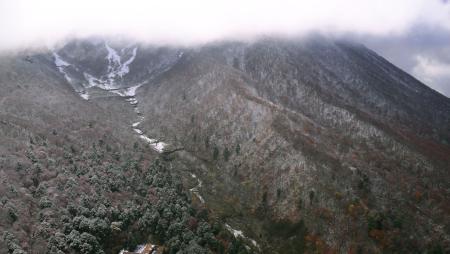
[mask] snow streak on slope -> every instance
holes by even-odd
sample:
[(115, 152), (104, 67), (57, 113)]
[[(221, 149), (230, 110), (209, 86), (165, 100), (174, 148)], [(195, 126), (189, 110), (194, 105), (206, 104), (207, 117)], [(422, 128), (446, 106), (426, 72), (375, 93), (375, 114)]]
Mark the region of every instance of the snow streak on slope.
[(136, 56), (137, 51), (137, 47), (135, 47), (132, 52), (132, 56), (122, 65), (118, 72), (118, 75), (120, 75), (120, 77), (123, 77), (124, 75), (129, 73), (129, 67), (128, 67), (134, 60)]
[[(129, 73), (129, 66), (134, 60), (136, 56), (137, 52), (137, 47), (133, 48), (132, 52), (132, 56), (126, 61), (122, 65), (122, 60), (120, 56), (117, 52), (116, 50), (111, 47), (106, 43), (105, 44), (105, 48), (107, 49), (108, 53), (107, 57), (106, 58), (108, 61), (108, 75), (107, 73), (108, 87), (109, 89), (113, 89), (115, 87), (114, 84), (117, 79), (122, 79), (125, 75)], [(125, 48), (121, 50), (123, 53), (126, 48)]]
[(142, 140), (149, 144), (152, 149), (160, 153), (164, 152), (164, 150), (167, 145), (167, 144), (156, 139), (151, 138), (144, 134), (144, 131), (138, 127), (145, 118), (142, 116), (138, 108), (138, 101), (136, 97), (135, 98), (136, 92), (136, 90), (142, 85), (139, 85), (121, 90), (113, 91), (123, 97), (127, 97), (125, 99), (130, 105), (134, 107), (134, 110), (138, 116), (138, 121), (131, 124), (133, 131), (137, 133)]
[(121, 59), (120, 57), (114, 49), (112, 48), (105, 42), (105, 48), (107, 49), (108, 53), (107, 58), (109, 63), (108, 70), (109, 73), (112, 73), (115, 68), (116, 67), (121, 65), (120, 63)]
[[(67, 68), (72, 65), (62, 59), (56, 52), (53, 52), (54, 62), (59, 72), (61, 72), (69, 84), (72, 84), (73, 82), (72, 78), (71, 78), (67, 69)], [(77, 90), (78, 94), (84, 99), (87, 100), (89, 100), (89, 95), (83, 90)]]
[(71, 79), (66, 71), (66, 67), (70, 66), (70, 64), (63, 60), (57, 53), (53, 52), (54, 60), (54, 62), (57, 68), (64, 76), (69, 83), (71, 83), (72, 80)]
[[(55, 52), (53, 52), (54, 62), (59, 71), (63, 74), (66, 79), (77, 91), (84, 99), (89, 98), (89, 89), (96, 87), (109, 92), (114, 92), (122, 96), (131, 96), (132, 90), (137, 88), (141, 85), (133, 85), (131, 91), (126, 91), (120, 94), (114, 90), (120, 89), (124, 86), (123, 81), (124, 76), (129, 73), (130, 68), (129, 67), (131, 63), (135, 60), (137, 53), (137, 47), (134, 47), (131, 51), (131, 55), (122, 65), (122, 58), (115, 49), (111, 47), (105, 42), (104, 45), (107, 51), (106, 59), (108, 63), (106, 75), (96, 76), (86, 70), (78, 74), (79, 75), (69, 73), (66, 69), (71, 66), (77, 71), (79, 70), (73, 65), (65, 60)], [(130, 50), (130, 48), (123, 48), (120, 52), (126, 52)]]
[(129, 102), (134, 102), (130, 104), (137, 104), (137, 99), (134, 97), (136, 93), (136, 90), (144, 84), (139, 84), (137, 85), (122, 89), (112, 90), (111, 92), (123, 97), (131, 97), (127, 99), (125, 100)]
[(203, 187), (202, 186), (202, 181), (198, 178), (197, 177), (195, 174), (191, 174), (191, 177), (197, 180), (198, 182), (197, 186), (194, 187), (190, 189), (191, 192), (197, 196), (197, 198), (202, 202), (200, 203), (205, 203), (205, 201), (202, 196), (201, 196), (199, 192), (199, 188)]
[(241, 238), (249, 240), (256, 248), (260, 249), (260, 248), (257, 242), (254, 240), (245, 236), (243, 233), (243, 231), (234, 229), (228, 224), (226, 222), (225, 226), (227, 230), (231, 233), (232, 233), (235, 238)]
[(66, 67), (64, 66), (69, 66), (70, 64), (63, 60), (58, 54), (54, 52), (53, 55), (55, 59), (55, 65), (59, 68)]
[[(122, 64), (122, 60), (121, 57), (116, 50), (111, 47), (105, 42), (104, 45), (108, 53), (105, 58), (108, 59), (107, 74), (100, 77), (97, 77), (85, 71), (81, 74), (84, 78), (83, 88), (79, 90), (75, 88), (81, 97), (86, 100), (90, 99), (88, 89), (97, 88), (104, 90), (111, 94), (122, 97), (134, 108), (134, 111), (137, 115), (138, 121), (131, 124), (133, 131), (139, 135), (138, 137), (150, 145), (152, 149), (160, 153), (162, 153), (167, 144), (156, 139), (148, 137), (138, 126), (144, 119), (144, 118), (138, 108), (138, 99), (135, 97), (137, 89), (143, 85), (142, 83), (122, 88), (123, 84), (117, 85), (117, 81), (122, 81), (123, 77), (130, 72), (129, 65), (135, 60), (137, 53), (137, 47), (132, 48), (131, 56)], [(76, 85), (77, 81), (69, 76), (71, 75), (66, 68), (73, 65), (64, 60), (55, 52), (53, 52), (54, 62), (58, 70), (63, 74), (66, 79), (72, 86), (77, 87)], [(125, 52), (130, 48), (124, 48), (119, 52), (123, 53)], [(74, 69), (78, 70), (75, 66)]]

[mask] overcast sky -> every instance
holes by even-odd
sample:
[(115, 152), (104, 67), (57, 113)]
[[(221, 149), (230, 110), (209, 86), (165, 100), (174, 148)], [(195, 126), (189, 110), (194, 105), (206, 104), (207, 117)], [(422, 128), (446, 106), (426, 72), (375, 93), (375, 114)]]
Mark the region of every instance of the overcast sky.
[(0, 0), (0, 52), (30, 46), (51, 45), (67, 37), (78, 37), (95, 35), (112, 36), (121, 35), (145, 42), (179, 44), (188, 45), (223, 39), (250, 39), (260, 35), (278, 35), (299, 36), (312, 32), (319, 32), (336, 36), (351, 37), (363, 43), (436, 90), (450, 97), (450, 3), (446, 0), (322, 0), (318, 1), (282, 0), (157, 0)]

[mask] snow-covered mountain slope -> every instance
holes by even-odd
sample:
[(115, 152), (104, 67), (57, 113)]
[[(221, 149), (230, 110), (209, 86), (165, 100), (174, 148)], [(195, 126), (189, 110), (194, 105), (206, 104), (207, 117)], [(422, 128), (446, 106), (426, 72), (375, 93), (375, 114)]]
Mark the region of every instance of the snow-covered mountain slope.
[(190, 191), (200, 204), (229, 225), (229, 230), (244, 239), (253, 241), (267, 253), (300, 253), (306, 249), (319, 252), (364, 253), (427, 251), (441, 245), (450, 249), (450, 238), (448, 228), (450, 146), (450, 100), (429, 88), (362, 45), (322, 38), (311, 38), (303, 41), (265, 39), (251, 43), (232, 42), (207, 44), (201, 47), (181, 49), (109, 42), (101, 40), (73, 41), (49, 54), (53, 75), (59, 77), (62, 85), (68, 85), (90, 103), (110, 109), (119, 109), (128, 112), (125, 124), (133, 142), (144, 141), (154, 150), (161, 152), (170, 145), (180, 153), (170, 153), (172, 162), (188, 169), (180, 175), (193, 182)]
[[(136, 121), (130, 124), (134, 132), (138, 134), (140, 138), (156, 151), (162, 153), (167, 145), (160, 139), (148, 137), (138, 126), (145, 118), (139, 110), (139, 103), (135, 96), (138, 88), (145, 84), (150, 82), (169, 69), (181, 58), (183, 54), (181, 50), (165, 50), (148, 48), (142, 47), (142, 54), (150, 60), (138, 65), (134, 65), (134, 61), (141, 58), (138, 53), (138, 45), (128, 45), (122, 46), (118, 44), (114, 47), (109, 45), (107, 41), (74, 41), (57, 50), (53, 51), (54, 65), (66, 80), (81, 97), (86, 100), (104, 97), (117, 96), (123, 97), (134, 109)], [(132, 73), (133, 77), (127, 78), (131, 69), (138, 69)], [(94, 59), (90, 54), (91, 52), (95, 54)], [(150, 61), (156, 57), (158, 61)], [(64, 59), (62, 55), (67, 56)], [(90, 68), (94, 66), (97, 68)]]
[[(157, 49), (139, 46), (132, 44), (125, 45), (118, 43), (111, 45), (106, 41), (90, 40), (88, 41), (73, 41), (53, 52), (54, 62), (58, 69), (63, 75), (68, 82), (82, 98), (87, 99), (94, 97), (111, 96), (115, 95), (128, 96), (134, 96), (133, 92), (142, 84), (150, 81), (169, 69), (178, 61), (182, 54), (181, 50), (167, 49)], [(158, 61), (142, 61), (143, 56), (148, 59), (159, 58)], [(129, 75), (131, 69), (133, 69), (133, 73)]]

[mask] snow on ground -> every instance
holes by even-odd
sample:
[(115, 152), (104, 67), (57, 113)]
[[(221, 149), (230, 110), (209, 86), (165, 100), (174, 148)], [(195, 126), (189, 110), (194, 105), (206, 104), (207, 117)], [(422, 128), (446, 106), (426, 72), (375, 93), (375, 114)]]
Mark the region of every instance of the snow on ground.
[(154, 139), (152, 139), (148, 137), (147, 136), (142, 134), (142, 135), (138, 136), (145, 141), (155, 150), (160, 153), (164, 152), (164, 148), (168, 145), (167, 144), (163, 142), (159, 142), (158, 140)]
[[(97, 87), (123, 97), (127, 97), (126, 101), (134, 107), (134, 112), (138, 115), (139, 121), (132, 124), (132, 127), (135, 132), (157, 152), (162, 153), (167, 145), (166, 143), (147, 137), (142, 130), (136, 127), (145, 119), (137, 107), (138, 101), (135, 97), (138, 88), (142, 86), (145, 82), (125, 88), (117, 88), (115, 82), (118, 78), (122, 79), (124, 75), (128, 74), (130, 70), (129, 65), (135, 60), (137, 53), (137, 47), (133, 47), (131, 57), (122, 64), (122, 60), (117, 51), (106, 43), (104, 45), (108, 53), (106, 57), (108, 61), (107, 74), (99, 78), (87, 72), (82, 73), (87, 84), (83, 84), (84, 88), (89, 89), (87, 88)], [(55, 52), (52, 53), (55, 59), (55, 64), (58, 69), (64, 76), (69, 83), (73, 82), (64, 68), (69, 67), (71, 64), (65, 61)], [(90, 96), (86, 91), (82, 91), (78, 94), (85, 100), (89, 100)], [(120, 52), (123, 54), (127, 48), (122, 48)], [(178, 56), (181, 57), (182, 53)], [(201, 182), (199, 186), (201, 187)]]
[(88, 100), (89, 100), (89, 94), (85, 93), (80, 93), (80, 95), (83, 99)]
[(137, 99), (134, 97), (132, 97), (125, 100), (130, 103), (132, 105), (137, 105), (138, 103)]
[(125, 62), (117, 72), (117, 73), (121, 78), (129, 72), (129, 67), (128, 67), (134, 60), (136, 56), (137, 51), (137, 47), (135, 47), (132, 52), (132, 56)]
[(135, 96), (136, 94), (136, 90), (143, 85), (142, 83), (128, 88), (126, 90), (125, 88), (124, 95), (127, 96)]
[[(137, 51), (137, 47), (133, 48), (132, 55), (123, 65), (121, 62), (121, 58), (117, 51), (111, 47), (105, 42), (105, 47), (108, 53), (106, 57), (108, 61), (107, 71), (106, 75), (100, 77), (96, 77), (88, 72), (83, 72), (84, 79), (88, 82), (83, 84), (84, 87), (87, 88), (97, 87), (101, 89), (109, 91), (124, 97), (133, 96), (136, 94), (136, 91), (142, 84), (135, 85), (127, 88), (119, 89), (116, 83), (117, 80), (121, 80), (129, 71), (129, 66), (134, 60), (136, 56)], [(68, 81), (71, 81), (69, 75), (64, 71), (64, 67), (72, 65), (62, 59), (58, 54), (54, 52), (55, 64), (59, 71), (63, 73)]]
[(145, 141), (150, 144), (152, 144), (156, 142), (156, 139), (152, 139), (144, 135), (140, 135), (139, 137)]
[[(108, 54), (106, 58), (108, 61), (108, 73), (107, 77), (113, 82), (115, 78), (121, 78), (125, 75), (129, 73), (129, 65), (135, 60), (137, 52), (137, 47), (135, 47), (132, 51), (132, 56), (126, 61), (122, 64), (122, 60), (120, 56), (117, 52), (116, 50), (111, 47), (106, 43), (105, 42), (105, 46), (108, 52)], [(125, 48), (120, 51), (123, 52)]]
[[(107, 73), (99, 77), (97, 77), (87, 72), (83, 72), (84, 80), (80, 82), (86, 89), (94, 87), (109, 91), (124, 97), (135, 96), (137, 90), (142, 84), (138, 84), (127, 88), (117, 89), (119, 86), (118, 82), (122, 80), (125, 75), (129, 73), (130, 69), (129, 66), (136, 58), (138, 47), (134, 47), (131, 51), (131, 56), (122, 65), (122, 61), (121, 57), (115, 49), (110, 46), (105, 41), (104, 45), (107, 51), (106, 59), (108, 60)], [(69, 74), (66, 70), (66, 67), (71, 66), (77, 70), (76, 66), (69, 63), (55, 52), (53, 52), (54, 62), (59, 71), (61, 72), (69, 83), (73, 83), (73, 81), (79, 82), (79, 80), (72, 80)], [(120, 49), (122, 54), (132, 48), (128, 47)], [(80, 93), (80, 96), (86, 99), (88, 95)]]
[[(134, 251), (132, 252), (134, 253), (141, 254), (145, 252), (146, 248), (150, 248), (152, 251), (155, 247), (155, 245), (151, 244), (140, 244), (142, 245), (137, 245)], [(119, 254), (123, 254), (129, 251), (122, 249), (119, 253)], [(150, 250), (148, 249), (147, 249), (147, 251)]]
[(191, 177), (197, 180), (198, 183), (197, 186), (194, 187), (190, 189), (191, 192), (197, 196), (199, 200), (203, 203), (205, 203), (205, 201), (202, 196), (201, 196), (199, 192), (199, 188), (203, 187), (202, 186), (202, 182), (199, 178), (198, 179), (196, 175), (191, 173)]
[(225, 226), (228, 231), (233, 234), (235, 238), (241, 237), (241, 238), (249, 240), (253, 245), (259, 249), (261, 249), (260, 248), (257, 242), (254, 240), (245, 236), (243, 233), (243, 231), (239, 230), (233, 229), (229, 224), (225, 223)]
[(108, 61), (108, 77), (110, 78), (114, 78), (115, 76), (115, 70), (119, 67), (121, 66), (121, 59), (120, 57), (114, 49), (112, 48), (105, 42), (105, 48), (107, 49), (108, 53), (107, 57), (106, 58)]
[(202, 186), (202, 181), (198, 178), (197, 177), (195, 174), (191, 174), (191, 176), (192, 178), (197, 179), (198, 183), (198, 186), (194, 188), (201, 188)]
[(234, 229), (228, 224), (225, 224), (226, 229), (230, 231), (234, 236), (235, 238), (242, 237), (240, 238), (245, 238), (245, 237), (242, 231)]
[(72, 80), (66, 71), (66, 67), (70, 66), (70, 64), (62, 59), (56, 52), (53, 52), (53, 55), (55, 59), (54, 62), (59, 72), (61, 72), (64, 76), (66, 80), (70, 83), (72, 82)]
[(133, 130), (140, 135), (144, 134), (143, 133), (143, 131), (139, 129), (135, 128)]
[(142, 83), (140, 84), (126, 88), (114, 90), (110, 92), (112, 92), (119, 95), (119, 96), (126, 97), (132, 97), (136, 95), (136, 90), (144, 84)]
[(53, 57), (54, 55), (55, 60), (54, 62), (57, 67), (69, 66), (70, 64), (65, 61), (55, 52), (53, 52)]
[(250, 238), (247, 238), (253, 245), (259, 249), (260, 249), (260, 247), (256, 241)]
[(160, 153), (164, 152), (164, 148), (168, 145), (166, 143), (162, 142), (159, 142), (155, 143), (151, 144), (151, 145), (153, 148), (155, 150)]

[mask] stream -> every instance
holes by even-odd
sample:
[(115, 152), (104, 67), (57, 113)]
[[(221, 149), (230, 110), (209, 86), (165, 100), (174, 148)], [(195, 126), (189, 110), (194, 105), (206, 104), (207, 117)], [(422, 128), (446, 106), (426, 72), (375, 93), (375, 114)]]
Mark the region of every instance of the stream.
[[(129, 65), (133, 62), (136, 57), (137, 51), (137, 47), (133, 48), (130, 58), (123, 62), (117, 51), (105, 43), (105, 47), (108, 53), (107, 57), (108, 63), (107, 69), (108, 73), (98, 78), (86, 72), (82, 72), (83, 79), (80, 87), (80, 81), (77, 77), (72, 75), (73, 70), (80, 71), (78, 67), (65, 60), (55, 52), (53, 52), (54, 63), (58, 71), (63, 74), (66, 80), (84, 100), (89, 100), (93, 99), (88, 89), (95, 87), (122, 98), (132, 107), (135, 114), (136, 120), (130, 124), (130, 130), (136, 134), (138, 138), (145, 142), (155, 151), (159, 153), (163, 153), (168, 144), (157, 139), (147, 136), (145, 132), (140, 126), (144, 122), (145, 118), (139, 108), (139, 102), (136, 96), (136, 90), (145, 83), (127, 87), (118, 87), (115, 80), (121, 80), (123, 76), (129, 72)], [(247, 240), (253, 244), (256, 248), (261, 249), (256, 241), (245, 236), (241, 230), (233, 229), (229, 224), (225, 224), (226, 229), (236, 238), (242, 238)], [(188, 190), (199, 199), (202, 204), (206, 203), (200, 192), (203, 183), (195, 174), (191, 173), (191, 177), (197, 180), (197, 185)], [(147, 247), (153, 249), (153, 245), (148, 244), (138, 246), (135, 252), (140, 253)], [(183, 53), (180, 53), (178, 56), (179, 59)], [(126, 253), (123, 249), (120, 253)]]

